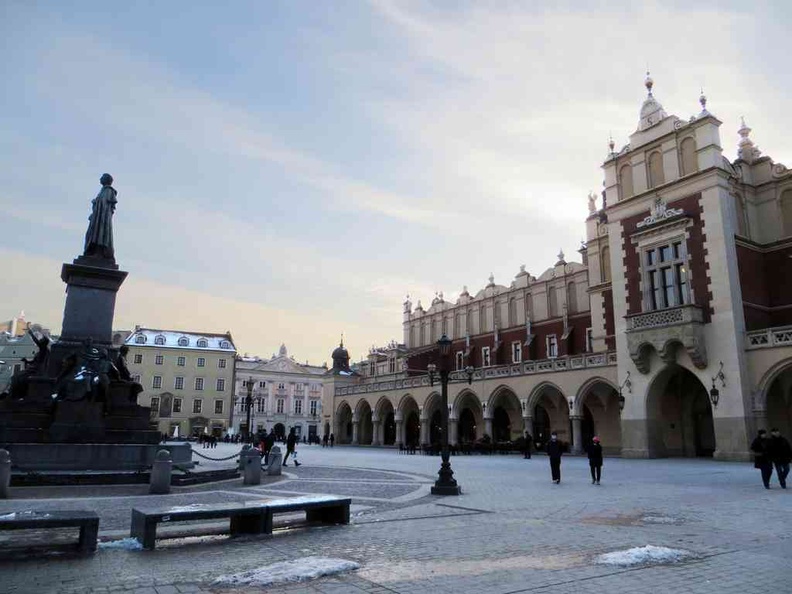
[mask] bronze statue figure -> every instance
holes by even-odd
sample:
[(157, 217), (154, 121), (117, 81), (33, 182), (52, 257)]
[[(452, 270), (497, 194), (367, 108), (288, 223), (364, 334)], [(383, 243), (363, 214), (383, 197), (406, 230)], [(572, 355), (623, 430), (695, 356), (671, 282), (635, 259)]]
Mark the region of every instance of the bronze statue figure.
[(112, 187), (113, 177), (106, 173), (101, 176), (100, 182), (103, 188), (92, 202), (92, 212), (89, 218), (89, 224), (85, 239), (84, 256), (92, 256), (114, 260), (113, 236), (112, 231), (112, 218), (117, 202), (117, 191)]

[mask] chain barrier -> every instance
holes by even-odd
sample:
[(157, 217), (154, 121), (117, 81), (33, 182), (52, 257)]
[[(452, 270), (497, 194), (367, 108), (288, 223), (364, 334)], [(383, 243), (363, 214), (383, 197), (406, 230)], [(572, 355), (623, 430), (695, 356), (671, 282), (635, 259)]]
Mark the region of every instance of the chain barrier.
[(240, 451), (227, 457), (221, 458), (213, 458), (202, 454), (194, 449), (193, 448), (192, 453), (202, 458), (213, 461), (224, 461), (239, 457), (244, 450), (240, 450)]

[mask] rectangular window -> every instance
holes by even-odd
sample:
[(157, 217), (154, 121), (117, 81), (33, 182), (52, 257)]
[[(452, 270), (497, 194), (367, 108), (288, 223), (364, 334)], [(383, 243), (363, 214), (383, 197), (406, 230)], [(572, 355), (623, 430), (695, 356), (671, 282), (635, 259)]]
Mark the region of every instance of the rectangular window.
[(520, 363), (522, 359), (522, 345), (520, 341), (512, 342), (512, 363)]
[(198, 414), (202, 412), (202, 400), (198, 399), (197, 399), (193, 401), (193, 412), (194, 414)]
[(183, 356), (179, 356), (177, 359), (177, 365), (183, 367), (186, 365), (186, 358)]
[(224, 414), (223, 413), (224, 404), (223, 400), (215, 400), (214, 413), (218, 415)]
[(464, 369), (464, 352), (462, 351), (457, 351), (456, 354), (456, 371), (460, 371)]
[(284, 410), (284, 399), (278, 399), (277, 402), (277, 406), (276, 411), (278, 414), (282, 414)]
[(686, 267), (686, 256), (684, 243), (679, 239), (662, 246), (651, 248), (645, 251), (643, 276), (646, 288), (644, 310), (649, 311), (679, 306), (689, 303), (689, 282)]
[(257, 402), (256, 407), (256, 411), (259, 413), (264, 413), (266, 409), (266, 398), (257, 398), (256, 401)]
[(132, 376), (132, 378), (133, 382), (138, 383), (140, 383), (141, 379), (141, 375), (140, 374), (136, 374)]
[(179, 390), (185, 389), (184, 388), (184, 377), (175, 377), (174, 384), (174, 389)]
[(197, 358), (197, 367), (205, 367), (205, 358), (201, 357)]
[(173, 403), (173, 413), (181, 413), (182, 411), (182, 399), (180, 398), (174, 398)]
[(590, 353), (593, 352), (593, 328), (586, 328), (586, 343), (585, 350)]
[(260, 381), (259, 384), (259, 388), (262, 389), (266, 388), (266, 382), (264, 381)]
[(143, 360), (143, 355), (141, 354), (135, 354), (134, 357), (134, 363), (137, 364), (142, 364)]
[(316, 400), (311, 400), (310, 403), (310, 412), (311, 416), (316, 416), (317, 412), (318, 401)]
[(151, 397), (150, 407), (153, 413), (157, 414), (159, 410), (159, 407), (160, 401), (159, 397)]
[(278, 386), (278, 390), (285, 390), (285, 384), (281, 383), (279, 383)]
[(224, 391), (225, 389), (225, 379), (223, 378), (218, 378), (216, 381), (216, 391)]
[(218, 360), (218, 368), (226, 368), (226, 359), (222, 358)]
[(396, 371), (396, 360), (392, 358), (393, 359), (389, 359), (389, 373), (395, 373)]
[(152, 384), (152, 388), (157, 389), (161, 388), (162, 386), (162, 376), (158, 376), (154, 375), (153, 378)]
[(491, 347), (482, 347), (482, 367), (488, 367), (491, 365), (490, 348)]
[(163, 355), (159, 354), (155, 356), (155, 365), (162, 365), (164, 361), (164, 359)]
[(546, 340), (546, 344), (547, 358), (556, 358), (558, 355), (558, 346), (557, 339), (556, 335), (549, 335)]
[(195, 378), (195, 390), (200, 391), (204, 389), (204, 378)]
[(301, 415), (302, 413), (302, 400), (298, 399), (293, 403), (295, 404), (294, 408), (295, 410), (294, 411), (296, 415)]

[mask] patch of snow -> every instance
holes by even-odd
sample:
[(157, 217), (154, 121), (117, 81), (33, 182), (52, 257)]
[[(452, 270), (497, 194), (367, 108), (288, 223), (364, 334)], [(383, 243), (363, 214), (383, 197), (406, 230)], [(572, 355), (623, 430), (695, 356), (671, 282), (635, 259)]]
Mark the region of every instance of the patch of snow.
[(596, 558), (595, 562), (601, 564), (623, 566), (628, 566), (652, 563), (672, 563), (680, 561), (691, 556), (691, 552), (680, 549), (673, 549), (665, 547), (659, 547), (651, 545), (647, 545), (643, 547), (637, 547), (621, 551), (617, 551), (600, 555)]
[(348, 560), (310, 556), (302, 558), (273, 564), (237, 574), (219, 576), (213, 583), (214, 585), (237, 586), (269, 586), (274, 584), (303, 581), (354, 570), (359, 568), (359, 564)]
[(198, 510), (203, 509), (208, 506), (202, 504), (189, 504), (187, 505), (168, 508), (167, 512), (179, 512), (194, 511)]
[(39, 512), (31, 510), (26, 510), (26, 511), (7, 513), (9, 514), (0, 515), (0, 520), (12, 520), (16, 518), (24, 519), (27, 518), (45, 518), (50, 517), (50, 514), (43, 512)]
[(16, 517), (16, 513), (14, 512), (6, 514), (3, 515), (0, 515), (0, 520), (6, 520), (13, 519)]
[(97, 546), (101, 549), (111, 549), (134, 550), (142, 550), (142, 544), (135, 538), (128, 537), (123, 539), (103, 542), (99, 542)]

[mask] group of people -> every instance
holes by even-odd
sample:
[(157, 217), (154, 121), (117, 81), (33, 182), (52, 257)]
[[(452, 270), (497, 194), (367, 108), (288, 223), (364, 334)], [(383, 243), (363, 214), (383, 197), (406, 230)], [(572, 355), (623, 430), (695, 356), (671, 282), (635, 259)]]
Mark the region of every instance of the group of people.
[(792, 447), (787, 439), (782, 436), (777, 428), (772, 428), (769, 437), (766, 430), (760, 429), (750, 448), (754, 455), (754, 467), (761, 470), (761, 477), (765, 488), (770, 490), (770, 481), (775, 467), (778, 481), (782, 489), (786, 489), (786, 479), (789, 472), (790, 461), (792, 461)]
[[(560, 484), (561, 478), (561, 459), (564, 448), (563, 444), (558, 440), (558, 436), (556, 432), (551, 432), (550, 439), (546, 444), (545, 449), (550, 462), (552, 483)], [(594, 436), (591, 443), (586, 448), (592, 480), (592, 484), (599, 485), (601, 478), (601, 473), (603, 462), (603, 449), (598, 436)], [(526, 442), (524, 458), (531, 459), (531, 447), (532, 439), (530, 434), (526, 434)]]
[(328, 434), (324, 434), (323, 438), (322, 439), (322, 447), (328, 447), (328, 443), (331, 448), (334, 446), (335, 438), (333, 433), (330, 433), (328, 437)]

